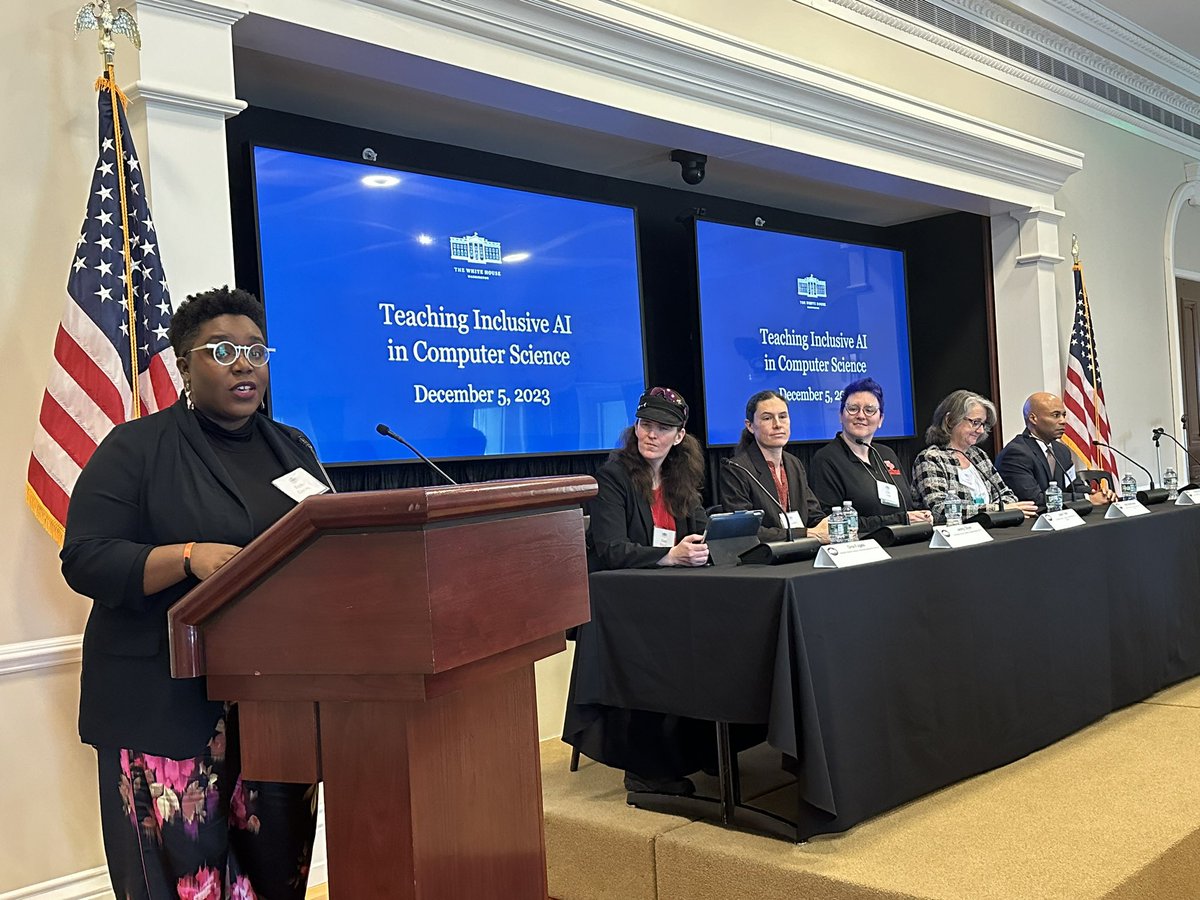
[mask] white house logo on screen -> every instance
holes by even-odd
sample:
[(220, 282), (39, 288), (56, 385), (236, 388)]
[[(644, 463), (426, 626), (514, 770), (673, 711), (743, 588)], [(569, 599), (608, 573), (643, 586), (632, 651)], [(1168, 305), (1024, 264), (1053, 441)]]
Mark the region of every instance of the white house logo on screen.
[(811, 309), (822, 309), (826, 307), (827, 289), (827, 281), (816, 278), (811, 272), (807, 277), (797, 278), (797, 293), (800, 298), (801, 305)]
[(449, 237), (451, 260), (463, 263), (454, 267), (455, 271), (471, 279), (489, 280), (502, 274), (498, 269), (483, 268), (485, 266), (502, 266), (502, 250), (501, 243), (481, 236), (476, 232), (470, 235)]

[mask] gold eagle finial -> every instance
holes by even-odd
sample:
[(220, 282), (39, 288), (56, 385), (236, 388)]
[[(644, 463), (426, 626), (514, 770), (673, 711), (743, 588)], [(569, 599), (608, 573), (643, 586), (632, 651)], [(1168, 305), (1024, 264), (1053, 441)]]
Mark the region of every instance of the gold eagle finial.
[(109, 0), (99, 0), (99, 2), (88, 2), (81, 7), (75, 16), (74, 31), (77, 38), (82, 31), (94, 29), (99, 31), (98, 43), (99, 51), (104, 58), (106, 70), (112, 66), (116, 48), (113, 34), (119, 34), (127, 37), (136, 49), (140, 50), (141, 46), (140, 34), (136, 21), (130, 12), (122, 7), (113, 12)]

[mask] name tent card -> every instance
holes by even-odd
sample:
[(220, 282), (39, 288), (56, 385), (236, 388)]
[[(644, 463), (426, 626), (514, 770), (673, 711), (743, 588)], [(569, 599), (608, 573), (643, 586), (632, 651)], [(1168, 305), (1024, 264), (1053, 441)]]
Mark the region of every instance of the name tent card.
[(814, 562), (814, 568), (847, 568), (868, 563), (887, 560), (891, 558), (887, 551), (872, 539), (822, 546)]
[(1106, 519), (1131, 517), (1149, 513), (1149, 510), (1137, 500), (1129, 500), (1127, 501), (1117, 501), (1110, 504), (1105, 516)]
[(1073, 509), (1065, 509), (1040, 515), (1033, 526), (1032, 531), (1060, 531), (1085, 524), (1081, 516)]
[(1200, 505), (1200, 488), (1186, 490), (1180, 491), (1174, 505)]
[(989, 542), (993, 540), (990, 534), (978, 523), (969, 523), (955, 526), (941, 525), (935, 526), (929, 547), (955, 549)]

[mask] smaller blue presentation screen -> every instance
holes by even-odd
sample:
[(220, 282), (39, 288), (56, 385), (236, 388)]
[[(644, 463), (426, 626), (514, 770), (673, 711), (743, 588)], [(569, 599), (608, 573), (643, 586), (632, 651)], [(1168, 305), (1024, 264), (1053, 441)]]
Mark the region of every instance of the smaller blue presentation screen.
[(645, 382), (635, 217), (632, 209), (259, 147), (254, 148), (254, 168), (263, 289), (270, 344), (278, 349), (271, 359), (271, 410), (276, 419), (307, 431), (326, 463), (372, 462), (411, 458), (410, 452), (376, 433), (376, 423), (385, 423), (428, 456), (446, 458), (610, 450), (631, 420)]
[(736, 443), (744, 426), (746, 402), (752, 394), (771, 388), (788, 400), (793, 441), (827, 441), (839, 431), (840, 392), (850, 382), (870, 375), (884, 387), (885, 413), (879, 437), (913, 436), (914, 422), (904, 260), (902, 251), (703, 221), (696, 223), (705, 402), (710, 446)]

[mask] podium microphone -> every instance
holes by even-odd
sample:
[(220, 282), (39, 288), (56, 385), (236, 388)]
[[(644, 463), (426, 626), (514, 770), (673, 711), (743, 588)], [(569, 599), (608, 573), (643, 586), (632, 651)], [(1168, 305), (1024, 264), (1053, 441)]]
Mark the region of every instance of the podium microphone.
[(729, 458), (722, 460), (726, 466), (735, 468), (745, 473), (766, 495), (780, 511), (781, 520), (786, 530), (788, 542), (794, 539), (790, 520), (787, 512), (772, 491), (768, 491), (759, 479), (749, 469)]
[(376, 431), (380, 434), (391, 438), (400, 443), (411, 451), (451, 485), (458, 486), (458, 482), (451, 478), (439, 467), (407, 441), (391, 430), (386, 424), (381, 423), (376, 426)]
[(1126, 454), (1111, 445), (1101, 441), (1093, 440), (1093, 446), (1107, 448), (1134, 465), (1145, 473), (1148, 477), (1150, 486), (1149, 490), (1137, 492), (1137, 497), (1143, 504), (1150, 505), (1164, 502), (1167, 498), (1168, 490), (1156, 488), (1152, 474), (1148, 469)]

